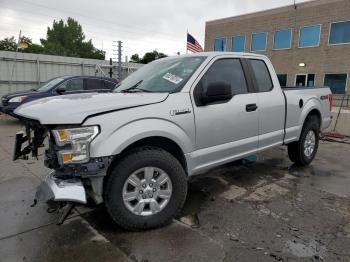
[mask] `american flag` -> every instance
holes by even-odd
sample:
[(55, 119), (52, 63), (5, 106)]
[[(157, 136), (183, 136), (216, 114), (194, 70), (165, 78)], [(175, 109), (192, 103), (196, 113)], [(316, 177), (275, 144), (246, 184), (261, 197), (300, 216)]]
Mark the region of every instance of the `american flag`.
[(199, 52), (203, 52), (203, 48), (201, 46), (196, 40), (193, 36), (188, 33), (187, 34), (187, 50), (191, 50), (190, 51), (195, 53)]

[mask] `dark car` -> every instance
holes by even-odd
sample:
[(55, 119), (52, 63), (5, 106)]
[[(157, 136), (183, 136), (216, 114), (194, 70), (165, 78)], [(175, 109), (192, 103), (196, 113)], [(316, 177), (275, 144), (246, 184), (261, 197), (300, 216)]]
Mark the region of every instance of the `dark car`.
[(1, 101), (0, 110), (4, 113), (8, 114), (12, 116), (17, 117), (14, 112), (17, 107), (24, 103), (46, 97), (69, 94), (79, 93), (102, 92), (109, 92), (114, 89), (118, 82), (116, 79), (103, 77), (83, 76), (65, 76), (52, 79), (42, 84), (39, 88), (25, 91), (21, 91), (7, 94), (1, 97)]

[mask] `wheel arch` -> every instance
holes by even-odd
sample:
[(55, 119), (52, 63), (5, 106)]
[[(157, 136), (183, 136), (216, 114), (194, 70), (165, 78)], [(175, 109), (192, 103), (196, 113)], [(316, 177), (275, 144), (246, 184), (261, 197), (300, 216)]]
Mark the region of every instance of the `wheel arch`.
[(304, 105), (300, 118), (299, 126), (301, 127), (298, 134), (298, 137), (300, 137), (302, 129), (306, 122), (307, 121), (311, 118), (310, 117), (314, 116), (316, 117), (318, 121), (319, 127), (321, 127), (322, 123), (321, 103), (316, 99), (311, 99)]
[(133, 142), (126, 147), (119, 153), (115, 155), (107, 171), (109, 174), (109, 170), (113, 168), (122, 157), (124, 155), (128, 153), (137, 148), (146, 147), (156, 147), (166, 151), (176, 158), (180, 163), (184, 169), (187, 175), (187, 163), (183, 149), (173, 140), (167, 137), (161, 136), (148, 136), (150, 137), (145, 137)]
[(319, 127), (321, 126), (322, 122), (322, 117), (320, 111), (317, 109), (315, 108), (311, 110), (307, 115), (304, 121), (304, 124), (307, 120), (308, 122), (310, 118), (314, 116), (314, 118), (315, 116), (319, 125)]

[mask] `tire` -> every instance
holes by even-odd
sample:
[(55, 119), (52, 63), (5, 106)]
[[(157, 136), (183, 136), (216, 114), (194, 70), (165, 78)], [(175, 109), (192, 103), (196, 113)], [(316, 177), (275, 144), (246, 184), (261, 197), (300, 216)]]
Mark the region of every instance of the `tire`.
[[(121, 158), (111, 171), (107, 177), (104, 186), (104, 200), (107, 211), (115, 222), (124, 229), (131, 230), (138, 230), (155, 228), (163, 226), (169, 223), (174, 216), (181, 210), (186, 199), (187, 191), (187, 176), (182, 166), (175, 157), (163, 149), (152, 147), (142, 147), (131, 151)], [(135, 174), (138, 178), (144, 174), (144, 179), (139, 181), (146, 181), (146, 167), (160, 179), (163, 170), (169, 178), (162, 186), (166, 186), (166, 190), (170, 191), (171, 195), (165, 204), (166, 200), (158, 197), (158, 200), (151, 199), (152, 189), (158, 192), (165, 192), (159, 191), (161, 187), (158, 181), (153, 184), (154, 188), (148, 188), (151, 183), (147, 184), (147, 188), (142, 188), (147, 183), (142, 183), (140, 188), (138, 185), (131, 189), (131, 194), (144, 190), (143, 195), (138, 194), (137, 198), (129, 202), (125, 202), (124, 198), (130, 187), (134, 186), (133, 183), (128, 183), (130, 176)], [(147, 214), (151, 212), (151, 203), (145, 204), (139, 210), (143, 209), (142, 214), (135, 214), (135, 209), (136, 205), (141, 205), (141, 201), (149, 201), (153, 201), (152, 204), (159, 200), (161, 204), (157, 206), (162, 207), (157, 213)], [(147, 194), (146, 199), (142, 198)], [(135, 201), (135, 206), (132, 206)]]
[[(319, 143), (319, 132), (320, 126), (317, 117), (311, 115), (305, 122), (301, 133), (299, 141), (288, 144), (288, 153), (290, 160), (298, 166), (306, 166), (310, 164), (314, 158), (317, 152)], [(314, 135), (314, 147), (312, 152), (305, 149), (310, 144), (310, 140), (308, 136), (313, 133)]]

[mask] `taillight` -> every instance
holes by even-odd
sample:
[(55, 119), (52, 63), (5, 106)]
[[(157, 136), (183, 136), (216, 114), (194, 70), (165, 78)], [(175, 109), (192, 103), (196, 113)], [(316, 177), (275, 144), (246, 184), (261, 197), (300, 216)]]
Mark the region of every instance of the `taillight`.
[(332, 112), (333, 102), (333, 96), (331, 95), (329, 95), (329, 102), (330, 108), (330, 112)]

